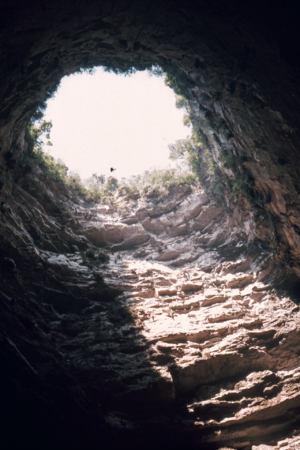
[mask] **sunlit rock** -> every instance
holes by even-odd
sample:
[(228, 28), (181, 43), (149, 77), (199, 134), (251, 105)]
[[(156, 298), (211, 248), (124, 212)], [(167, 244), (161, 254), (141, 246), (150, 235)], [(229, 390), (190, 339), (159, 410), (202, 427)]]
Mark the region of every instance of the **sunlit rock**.
[[(287, 2), (159, 1), (61, 1), (23, 2), (11, 0), (0, 5), (1, 100), (0, 105), (0, 266), (1, 442), (3, 448), (158, 449), (200, 449), (285, 450), (299, 448), (299, 385), (300, 319), (297, 281), (300, 275), (299, 92), (299, 13)], [(115, 192), (110, 204), (90, 205), (31, 162), (25, 137), (26, 125), (39, 105), (52, 95), (63, 76), (101, 64), (115, 70), (144, 69), (159, 64), (181, 80), (195, 126), (207, 132), (195, 154), (197, 170), (201, 162), (200, 153), (209, 152), (212, 158), (202, 183), (211, 187), (205, 193), (186, 185), (172, 186), (163, 199), (158, 192), (138, 193)], [(107, 251), (108, 261), (89, 256), (98, 250)], [(226, 184), (210, 183), (216, 173)]]

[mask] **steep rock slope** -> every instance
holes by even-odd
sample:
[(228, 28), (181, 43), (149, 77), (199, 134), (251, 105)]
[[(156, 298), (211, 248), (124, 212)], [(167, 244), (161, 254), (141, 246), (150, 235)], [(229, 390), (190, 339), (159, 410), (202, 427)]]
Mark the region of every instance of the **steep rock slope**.
[[(126, 448), (184, 448), (236, 448), (251, 449), (276, 448), (280, 445), (297, 445), (297, 424), (300, 404), (299, 389), (300, 316), (298, 307), (288, 297), (270, 251), (257, 239), (249, 213), (232, 215), (201, 192), (193, 192), (189, 186), (174, 186), (163, 200), (155, 193), (141, 197), (118, 192), (111, 204), (92, 207), (73, 201), (64, 189), (52, 183), (52, 201), (45, 202), (45, 195), (51, 199), (49, 188), (41, 182), (41, 176), (31, 176), (30, 185), (14, 188), (13, 196), (7, 191), (2, 204), (1, 225), (6, 231), (6, 256), (1, 259), (1, 332), (2, 378), (8, 410), (2, 419), (12, 442), (11, 430), (15, 424), (30, 445), (46, 445), (45, 438), (51, 428), (54, 441), (59, 436), (61, 446), (97, 448), (100, 441), (104, 447), (122, 444)], [(111, 258), (105, 265), (97, 257), (100, 248), (106, 248)], [(15, 410), (22, 401), (28, 418)], [(35, 209), (27, 210), (28, 195)]]

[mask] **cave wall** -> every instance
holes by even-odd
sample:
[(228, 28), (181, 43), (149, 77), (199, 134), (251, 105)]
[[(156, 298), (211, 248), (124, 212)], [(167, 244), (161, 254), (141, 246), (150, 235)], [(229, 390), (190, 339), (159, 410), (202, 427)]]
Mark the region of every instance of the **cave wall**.
[[(274, 264), (272, 255), (255, 236), (247, 211), (233, 214), (215, 202), (200, 190), (195, 191), (188, 185), (172, 186), (162, 194), (157, 191), (129, 194), (120, 188), (107, 204), (89, 205), (38, 171), (21, 179), (2, 209), (1, 233), (6, 239), (1, 248), (0, 269), (0, 408), (2, 438), (13, 450), (21, 445), (31, 448), (101, 448), (194, 450), (201, 448), (208, 450), (241, 448), (245, 450), (263, 450), (265, 444), (276, 450), (278, 441), (298, 445), (300, 432), (297, 423), (300, 409), (299, 380), (300, 309), (290, 298), (290, 283), (284, 286), (281, 272)], [(103, 248), (108, 250), (109, 260), (104, 266), (95, 255)], [(30, 221), (29, 233), (25, 228)]]
[[(3, 372), (1, 378), (5, 391), (3, 420), (10, 425), (6, 435), (14, 435), (14, 420), (25, 425), (17, 428), (21, 434), (26, 432), (32, 437), (35, 419), (42, 434), (41, 442), (45, 445), (45, 436), (49, 431), (46, 411), (50, 411), (50, 428), (54, 427), (53, 418), (57, 414), (59, 431), (61, 415), (79, 417), (71, 424), (86, 420), (86, 430), (90, 431), (89, 416), (94, 415), (92, 426), (102, 425), (103, 412), (93, 409), (93, 389), (82, 392), (80, 366), (75, 381), (72, 370), (66, 372), (54, 340), (48, 323), (61, 320), (64, 311), (56, 311), (40, 303), (41, 293), (56, 288), (68, 306), (69, 322), (76, 325), (80, 311), (88, 300), (88, 291), (77, 287), (66, 294), (65, 273), (58, 268), (58, 274), (41, 256), (38, 249), (55, 253), (72, 252), (72, 244), (84, 250), (90, 242), (82, 236), (80, 220), (72, 213), (76, 208), (66, 193), (48, 182), (43, 175), (24, 174), (26, 145), (24, 138), (26, 124), (37, 107), (54, 92), (61, 78), (82, 68), (103, 65), (124, 70), (133, 66), (139, 69), (160, 63), (185, 75), (196, 124), (206, 119), (196, 108), (200, 102), (216, 119), (223, 119), (232, 136), (226, 143), (219, 132), (221, 144), (237, 155), (247, 155), (247, 167), (254, 177), (256, 189), (269, 199), (265, 206), (274, 219), (279, 246), (277, 257), (297, 275), (299, 260), (299, 125), (299, 41), (297, 25), (297, 11), (286, 2), (249, 2), (245, 5), (235, 1), (91, 1), (0, 1), (0, 44), (1, 66), (0, 107), (1, 253), (1, 328), (0, 343)], [(254, 221), (249, 208), (244, 205), (243, 222), (252, 221), (247, 234), (268, 243), (270, 232)], [(87, 371), (86, 386), (91, 381)], [(28, 412), (28, 398), (32, 408)], [(29, 285), (35, 281), (35, 290)], [(236, 202), (235, 210), (242, 207)], [(218, 147), (214, 156), (218, 160)], [(62, 337), (58, 329), (57, 340)], [(205, 106), (203, 94), (207, 96)]]
[[(103, 65), (124, 70), (134, 66), (139, 70), (157, 63), (185, 74), (189, 97), (195, 105), (203, 105), (216, 122), (224, 120), (232, 138), (220, 143), (235, 154), (247, 156), (245, 166), (255, 180), (255, 188), (264, 200), (273, 224), (272, 234), (276, 235), (278, 259), (285, 261), (291, 272), (298, 274), (300, 255), (298, 248), (300, 233), (298, 225), (300, 192), (298, 154), (299, 80), (297, 19), (297, 10), (282, 2), (249, 2), (245, 5), (232, 1), (167, 2), (103, 1), (72, 2), (66, 0), (59, 2), (40, 2), (36, 1), (1, 3), (1, 88), (0, 128), (1, 150), (8, 167), (2, 169), (2, 183), (7, 183), (16, 160), (21, 167), (25, 165), (22, 159), (26, 123), (39, 104), (54, 92), (61, 78), (82, 68)], [(257, 235), (268, 241), (268, 234), (259, 225)], [(208, 98), (205, 105), (203, 94)]]

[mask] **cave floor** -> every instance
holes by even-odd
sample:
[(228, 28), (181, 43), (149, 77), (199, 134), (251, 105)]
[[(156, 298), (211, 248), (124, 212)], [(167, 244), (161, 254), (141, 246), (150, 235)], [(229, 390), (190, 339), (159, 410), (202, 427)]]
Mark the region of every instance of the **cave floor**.
[[(89, 433), (95, 446), (103, 434), (109, 442), (121, 442), (129, 448), (152, 447), (158, 438), (165, 448), (178, 448), (200, 448), (285, 449), (299, 447), (300, 381), (299, 357), (300, 351), (300, 310), (284, 288), (271, 253), (253, 237), (243, 217), (233, 217), (203, 194), (182, 186), (173, 189), (166, 198), (138, 197), (130, 198), (119, 193), (110, 205), (87, 206), (69, 201), (69, 213), (54, 214), (42, 208), (29, 227), (35, 228), (35, 243), (26, 246), (30, 255), (24, 260), (24, 246), (18, 245), (2, 263), (2, 323), (1, 352), (12, 367), (5, 374), (23, 397), (43, 410), (54, 411), (64, 424), (80, 422), (81, 434)], [(42, 232), (47, 220), (58, 231), (51, 250), (49, 234)], [(17, 226), (20, 222), (6, 214), (1, 226)], [(105, 248), (109, 261), (99, 260), (99, 250)]]

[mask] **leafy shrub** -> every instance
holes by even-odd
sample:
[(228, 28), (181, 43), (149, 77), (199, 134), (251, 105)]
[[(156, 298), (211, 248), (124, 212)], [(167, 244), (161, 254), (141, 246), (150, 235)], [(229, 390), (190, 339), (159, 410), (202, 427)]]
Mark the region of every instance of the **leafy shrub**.
[(81, 197), (92, 203), (100, 203), (112, 200), (115, 192), (119, 189), (124, 189), (126, 193), (140, 193), (141, 195), (152, 192), (157, 191), (161, 196), (168, 195), (168, 188), (172, 185), (176, 185), (184, 183), (191, 184), (195, 184), (195, 177), (191, 171), (180, 171), (176, 169), (154, 169), (150, 171), (146, 171), (143, 175), (134, 176), (127, 180), (123, 178), (120, 183), (115, 177), (111, 176), (106, 179), (104, 175), (93, 174), (89, 179), (83, 183), (78, 173), (69, 172), (68, 168), (61, 159), (56, 159), (48, 153), (43, 151), (43, 142), (41, 138), (43, 134), (47, 133), (46, 137), (50, 137), (49, 134), (52, 126), (52, 122), (40, 121), (37, 125), (35, 121), (30, 121), (27, 130), (27, 140), (29, 147), (29, 155), (31, 159), (31, 164), (40, 166), (45, 170), (48, 176), (66, 187), (76, 196)]
[(179, 159), (183, 159), (187, 162), (188, 166), (191, 171), (199, 181), (202, 188), (209, 193), (212, 193), (218, 197), (228, 188), (222, 176), (221, 171), (215, 162), (211, 153), (207, 137), (204, 131), (199, 127), (194, 127), (191, 137), (187, 139), (178, 140), (173, 144), (169, 145), (170, 154), (170, 158), (174, 160)]
[(175, 104), (178, 109), (184, 108), (188, 111), (190, 111), (190, 109), (188, 101), (185, 97), (181, 95), (177, 95), (176, 102)]
[(249, 204), (255, 209), (259, 210), (263, 210), (265, 205), (269, 201), (268, 197), (262, 198), (259, 194), (255, 189), (255, 183), (253, 178), (250, 172), (245, 168), (243, 164), (247, 159), (246, 157), (234, 155), (230, 152), (226, 152), (221, 148), (219, 159), (223, 162), (225, 167), (230, 168), (234, 175), (234, 180), (231, 185), (231, 189), (234, 194), (239, 194), (245, 197)]
[[(44, 142), (42, 138), (46, 137), (47, 141), (46, 145), (51, 146), (50, 137), (50, 133), (52, 126), (52, 122), (43, 120), (43, 112), (38, 110), (28, 124), (26, 134), (26, 140), (28, 145), (27, 156), (30, 160), (29, 164), (32, 170), (38, 166), (44, 170), (48, 177), (66, 187), (77, 197), (81, 197), (93, 203), (104, 201), (108, 197), (112, 195), (118, 188), (118, 180), (113, 177), (109, 177), (105, 182), (105, 176), (94, 174), (91, 179), (84, 183), (82, 181), (79, 174), (74, 172), (69, 172), (68, 168), (61, 159), (56, 159), (47, 152), (43, 151)], [(28, 160), (25, 164), (28, 165)]]
[(194, 82), (188, 78), (188, 76), (182, 71), (177, 68), (173, 67), (162, 66), (162, 71), (165, 77), (165, 85), (173, 89), (176, 95), (187, 99), (189, 95), (189, 90), (194, 86)]
[(97, 257), (98, 261), (103, 264), (108, 262), (110, 258), (109, 257), (109, 256), (105, 250), (100, 250)]
[(120, 326), (127, 324), (133, 324), (134, 322), (135, 315), (136, 315), (134, 311), (123, 302), (119, 301), (121, 300), (116, 300), (107, 305), (107, 309), (108, 319), (113, 323)]
[(92, 248), (88, 248), (85, 253), (85, 256), (96, 263), (104, 264), (108, 262), (110, 258), (109, 257), (109, 256), (105, 250), (97, 250)]
[[(191, 138), (177, 141), (169, 147), (171, 159), (183, 159), (187, 162), (190, 169), (196, 176), (202, 188), (219, 200), (223, 200), (225, 193), (243, 196), (257, 215), (262, 215), (265, 224), (270, 230), (273, 236), (270, 247), (276, 248), (279, 242), (276, 230), (276, 218), (264, 207), (270, 200), (268, 196), (262, 197), (255, 187), (255, 182), (251, 173), (244, 164), (247, 160), (246, 156), (237, 155), (223, 148), (220, 137), (228, 141), (233, 135), (224, 119), (218, 117), (208, 108), (209, 98), (208, 94), (202, 93), (199, 108), (204, 117), (204, 126), (194, 125), (190, 103), (188, 99), (191, 95), (191, 83), (182, 75), (174, 72), (165, 74), (165, 83), (172, 88), (177, 96), (176, 105), (179, 109), (185, 107), (187, 113), (184, 117), (184, 124), (193, 127)], [(212, 138), (219, 151), (219, 166), (214, 159), (209, 136), (213, 130)], [(222, 162), (224, 166), (233, 172), (233, 180), (222, 171)], [(217, 92), (214, 95), (214, 100), (221, 100), (221, 94)]]
[(95, 203), (101, 203), (106, 201), (112, 198), (113, 194), (117, 190), (119, 186), (119, 182), (116, 178), (111, 176), (106, 180), (104, 175), (97, 176), (95, 173), (93, 176), (84, 182), (85, 188), (85, 192), (84, 196), (86, 200)]
[(145, 171), (143, 175), (132, 176), (129, 180), (123, 179), (119, 185), (119, 189), (123, 189), (127, 194), (138, 193), (141, 195), (149, 194), (153, 192), (157, 192), (161, 198), (169, 194), (169, 187), (181, 184), (189, 184), (191, 185), (196, 183), (196, 179), (194, 175), (191, 171), (181, 171), (174, 168), (168, 169), (153, 169), (150, 171)]
[(86, 252), (85, 254), (87, 258), (89, 258), (95, 260), (96, 258), (95, 250), (91, 248), (89, 248)]

